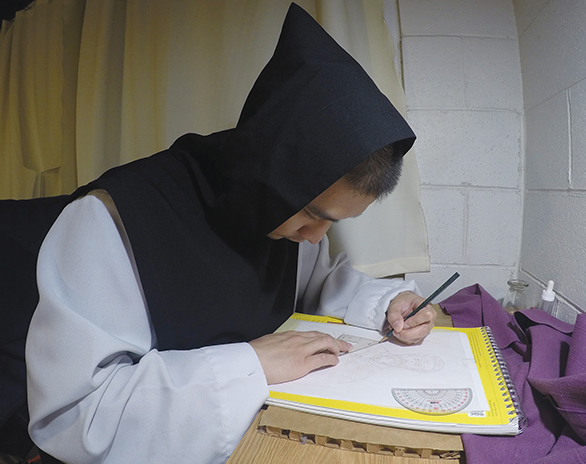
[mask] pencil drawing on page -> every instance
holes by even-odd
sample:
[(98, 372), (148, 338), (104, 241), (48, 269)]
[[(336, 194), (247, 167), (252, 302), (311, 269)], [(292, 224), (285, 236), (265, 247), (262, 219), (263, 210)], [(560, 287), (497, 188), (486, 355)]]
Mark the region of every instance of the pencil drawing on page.
[[(381, 343), (381, 333), (355, 327), (321, 323), (317, 328), (337, 338), (350, 342), (354, 346), (348, 355), (340, 356), (338, 365), (313, 372), (298, 380), (274, 387), (275, 391), (319, 398), (325, 398), (404, 409), (423, 414), (443, 415), (461, 411), (484, 411), (488, 409), (486, 397), (482, 392), (482, 384), (477, 372), (474, 357), (467, 342), (466, 334), (439, 329), (433, 331), (422, 344), (408, 346), (392, 339)], [(315, 330), (315, 325), (301, 320), (296, 330)]]
[(378, 366), (383, 367), (399, 368), (424, 373), (436, 372), (443, 368), (444, 362), (439, 356), (426, 354), (377, 354), (367, 359), (367, 361)]

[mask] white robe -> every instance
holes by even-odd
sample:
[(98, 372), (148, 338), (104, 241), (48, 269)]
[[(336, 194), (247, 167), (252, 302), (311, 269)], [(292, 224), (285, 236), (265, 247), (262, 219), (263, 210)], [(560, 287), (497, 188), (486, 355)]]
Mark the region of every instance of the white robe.
[[(160, 463), (187, 461), (198, 463), (221, 463), (227, 460), (268, 396), (268, 388), (262, 367), (254, 350), (248, 343), (237, 343), (186, 350), (159, 351), (131, 248), (117, 212), (108, 197), (99, 194), (85, 197), (67, 206), (45, 238), (38, 260), (38, 281), (40, 301), (32, 320), (27, 340), (28, 392), (31, 417), (29, 430), (34, 442), (42, 449), (64, 462), (77, 464), (145, 462)], [(317, 245), (303, 243), (300, 248), (297, 295), (305, 310), (342, 317), (350, 324), (382, 329), (389, 301), (402, 291), (417, 291), (414, 283), (400, 280), (375, 280), (352, 269), (344, 254), (330, 261), (327, 238)]]

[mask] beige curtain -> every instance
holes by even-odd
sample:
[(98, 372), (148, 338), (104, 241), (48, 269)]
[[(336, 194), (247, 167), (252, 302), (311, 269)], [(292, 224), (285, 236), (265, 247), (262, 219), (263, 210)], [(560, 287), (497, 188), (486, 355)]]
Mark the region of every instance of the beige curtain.
[[(165, 149), (179, 136), (187, 132), (207, 133), (233, 127), (254, 80), (272, 53), (290, 0), (37, 0), (29, 10), (18, 13), (13, 23), (3, 23), (0, 37), (0, 198), (24, 198), (68, 193), (95, 178), (109, 168)], [(369, 209), (363, 217), (340, 224), (330, 234), (334, 249), (346, 249), (357, 267), (376, 276), (428, 270), (428, 263), (425, 227), (419, 201), (419, 180), (414, 154), (409, 153), (399, 188), (389, 199)], [(393, 65), (394, 53), (393, 44), (383, 18), (383, 0), (298, 0), (298, 4), (311, 14), (363, 65), (380, 87), (401, 111), (405, 110), (403, 91)]]
[(51, 30), (61, 19), (62, 13), (61, 6), (39, 1), (34, 10), (19, 13), (22, 19), (11, 24), (3, 23), (0, 38), (0, 160), (2, 196), (21, 198), (40, 195), (46, 192), (55, 193), (60, 192), (59, 169), (62, 163), (62, 148), (63, 138), (61, 129), (63, 116), (61, 97), (63, 82), (62, 63), (63, 57), (63, 32), (60, 26), (54, 35)]

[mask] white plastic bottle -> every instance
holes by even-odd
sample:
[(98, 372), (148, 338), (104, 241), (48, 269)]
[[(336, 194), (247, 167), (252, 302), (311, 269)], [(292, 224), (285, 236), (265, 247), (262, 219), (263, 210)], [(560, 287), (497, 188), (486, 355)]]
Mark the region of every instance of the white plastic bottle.
[(551, 279), (548, 283), (547, 288), (542, 291), (540, 305), (539, 303), (539, 308), (551, 315), (557, 316), (557, 309), (556, 294), (553, 290), (554, 283)]

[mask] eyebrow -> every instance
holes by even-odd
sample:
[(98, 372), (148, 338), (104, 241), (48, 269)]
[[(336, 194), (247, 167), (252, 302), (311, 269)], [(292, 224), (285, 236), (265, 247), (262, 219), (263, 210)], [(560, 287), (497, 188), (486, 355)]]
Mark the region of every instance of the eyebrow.
[(313, 216), (318, 219), (322, 220), (326, 220), (329, 221), (333, 223), (337, 223), (341, 220), (329, 217), (329, 216), (318, 209), (310, 205), (307, 205), (305, 209)]

